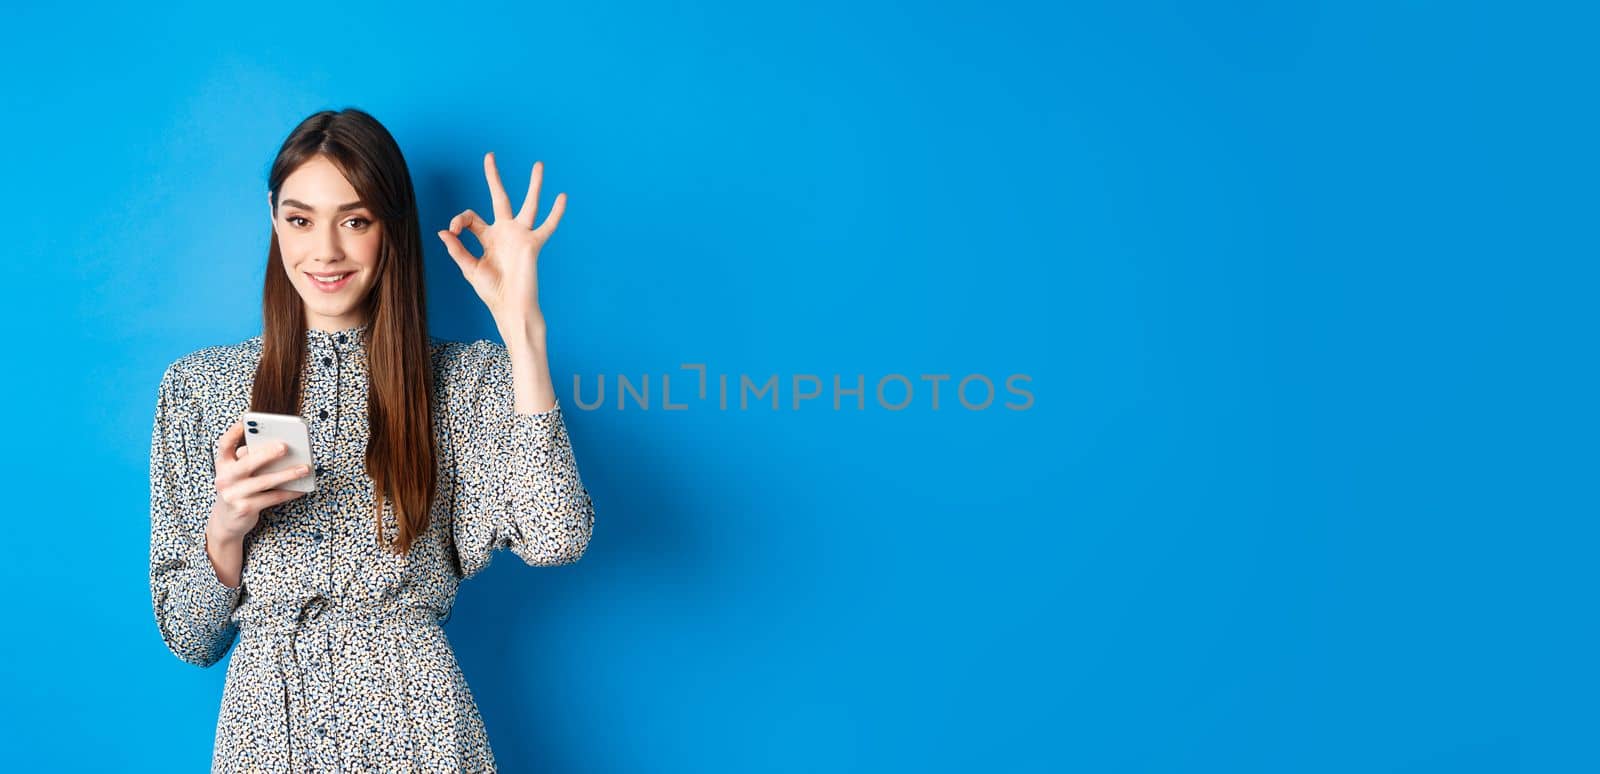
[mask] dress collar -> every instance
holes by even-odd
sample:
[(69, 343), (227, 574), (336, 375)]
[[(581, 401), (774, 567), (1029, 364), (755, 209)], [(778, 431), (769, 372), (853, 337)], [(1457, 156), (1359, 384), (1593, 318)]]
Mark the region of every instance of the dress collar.
[(309, 328), (305, 330), (307, 346), (313, 348), (326, 347), (341, 352), (357, 352), (363, 348), (363, 340), (369, 324), (365, 323), (359, 325), (335, 331), (327, 331)]

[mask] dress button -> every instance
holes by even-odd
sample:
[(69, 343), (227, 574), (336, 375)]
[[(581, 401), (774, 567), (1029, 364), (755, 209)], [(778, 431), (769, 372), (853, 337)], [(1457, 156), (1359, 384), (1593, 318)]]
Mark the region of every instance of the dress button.
[(321, 409), (323, 410), (319, 410), (319, 418), (325, 420), (327, 419), (329, 415), (326, 409)]
[(316, 733), (319, 737), (326, 735), (326, 731), (324, 727), (319, 725), (315, 728)]
[(323, 534), (319, 531), (313, 531), (312, 536), (313, 540), (317, 542), (321, 542), (323, 538)]
[(346, 341), (346, 334), (342, 333), (338, 333), (336, 337), (338, 341), (342, 343)]
[(318, 475), (322, 475), (325, 474), (325, 467), (321, 465), (317, 465), (315, 470)]
[(325, 366), (329, 366), (333, 363), (331, 357), (324, 356), (322, 359), (322, 364)]

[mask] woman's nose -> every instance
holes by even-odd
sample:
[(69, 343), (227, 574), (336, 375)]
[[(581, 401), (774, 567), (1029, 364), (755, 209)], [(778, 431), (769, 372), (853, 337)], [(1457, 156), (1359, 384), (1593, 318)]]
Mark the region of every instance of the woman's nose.
[(324, 233), (325, 254), (328, 261), (335, 261), (342, 258), (342, 251), (338, 233), (336, 227), (327, 229)]

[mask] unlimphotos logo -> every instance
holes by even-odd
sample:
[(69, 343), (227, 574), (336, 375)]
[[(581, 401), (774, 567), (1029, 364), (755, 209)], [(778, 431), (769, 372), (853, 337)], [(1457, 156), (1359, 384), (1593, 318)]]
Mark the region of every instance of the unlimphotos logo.
[[(820, 402), (825, 393), (824, 379), (818, 374), (798, 373), (785, 380), (773, 373), (758, 381), (747, 374), (738, 374), (730, 388), (730, 373), (709, 374), (705, 363), (681, 363), (680, 370), (698, 372), (697, 389), (693, 398), (681, 394), (676, 404), (671, 393), (670, 373), (659, 374), (660, 397), (659, 406), (662, 410), (686, 410), (694, 406), (714, 406), (718, 410), (759, 408), (770, 403), (770, 410), (800, 410), (807, 401), (820, 401), (813, 407), (827, 410), (828, 402)], [(956, 378), (948, 373), (919, 374), (916, 381), (901, 373), (890, 373), (876, 379), (872, 393), (879, 407), (895, 412), (915, 406), (938, 410), (951, 401), (942, 399), (941, 386)], [(969, 373), (949, 385), (957, 403), (966, 410), (981, 411), (994, 407), (998, 391), (994, 380), (982, 373)], [(867, 410), (867, 374), (859, 373), (850, 375), (831, 374), (831, 410)], [(627, 410), (630, 399), (635, 410), (651, 410), (651, 374), (642, 374), (637, 383), (624, 374), (615, 374), (614, 405), (617, 410)], [(576, 406), (584, 411), (605, 408), (608, 402), (608, 381), (604, 373), (596, 375), (593, 397), (587, 397), (582, 374), (573, 374), (573, 393)], [(1033, 380), (1026, 374), (1010, 374), (1002, 380), (1006, 391), (1023, 399), (1019, 402), (1005, 401), (998, 406), (1021, 412), (1034, 406), (1033, 392), (1017, 385)], [(788, 401), (781, 400), (783, 385), (788, 385)], [(715, 389), (711, 385), (711, 376), (715, 376)], [(925, 383), (920, 391), (916, 382)]]

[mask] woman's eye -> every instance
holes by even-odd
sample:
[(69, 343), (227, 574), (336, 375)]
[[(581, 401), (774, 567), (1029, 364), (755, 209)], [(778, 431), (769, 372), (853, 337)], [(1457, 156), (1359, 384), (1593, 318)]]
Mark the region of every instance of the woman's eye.
[[(355, 217), (344, 221), (347, 223), (356, 223), (355, 228), (361, 229), (366, 227), (371, 223), (367, 218)], [(284, 220), (298, 227), (303, 227), (301, 223), (309, 223), (304, 217), (290, 215)]]

